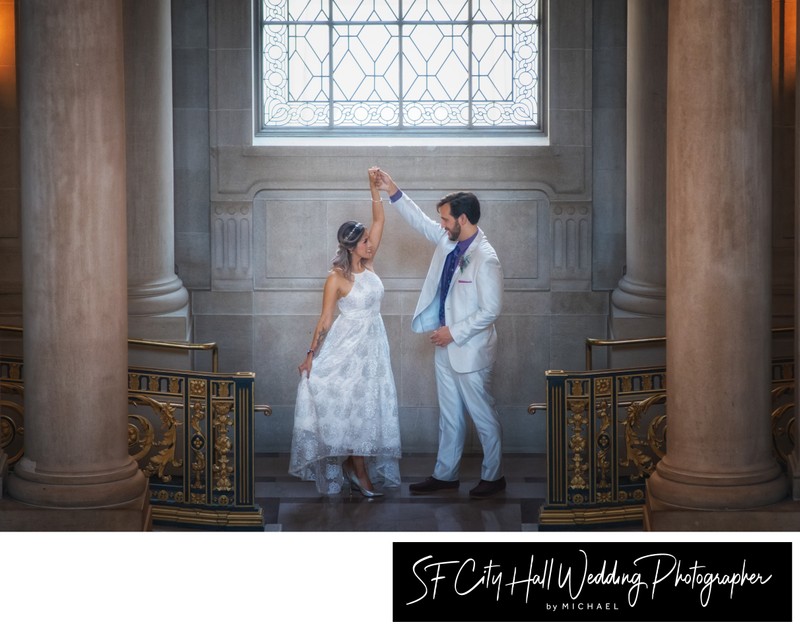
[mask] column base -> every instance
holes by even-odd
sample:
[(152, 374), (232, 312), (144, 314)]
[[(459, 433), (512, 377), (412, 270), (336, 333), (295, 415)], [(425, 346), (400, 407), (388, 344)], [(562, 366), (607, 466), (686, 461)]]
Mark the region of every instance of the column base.
[(89, 508), (81, 509), (51, 508), (34, 506), (5, 497), (0, 502), (0, 531), (17, 532), (49, 531), (54, 532), (79, 531), (152, 531), (151, 507), (148, 498), (148, 493), (144, 492), (142, 496), (124, 506), (117, 506), (106, 508)]
[(709, 474), (703, 476), (671, 467), (666, 458), (658, 463), (656, 470), (646, 482), (647, 496), (663, 506), (679, 510), (722, 511), (750, 510), (772, 505), (788, 497), (788, 480), (777, 464), (748, 474)]
[(643, 512), (643, 530), (649, 531), (800, 531), (800, 502), (790, 499), (785, 499), (771, 505), (743, 510), (702, 510), (683, 508), (664, 503), (653, 497), (648, 493)]
[(625, 276), (620, 281), (617, 288), (613, 291), (611, 297), (612, 305), (624, 311), (634, 314), (665, 317), (666, 311), (666, 287), (636, 282)]
[(172, 277), (155, 282), (130, 284), (128, 290), (128, 311), (130, 315), (156, 315), (169, 314), (184, 309), (189, 304), (189, 294), (179, 277), (173, 275)]
[(147, 493), (148, 481), (135, 462), (131, 459), (128, 465), (116, 470), (94, 474), (53, 474), (37, 470), (36, 463), (24, 457), (15, 464), (14, 472), (8, 476), (8, 487), (9, 495), (18, 502), (42, 508), (75, 509), (127, 509), (132, 505), (138, 504)]

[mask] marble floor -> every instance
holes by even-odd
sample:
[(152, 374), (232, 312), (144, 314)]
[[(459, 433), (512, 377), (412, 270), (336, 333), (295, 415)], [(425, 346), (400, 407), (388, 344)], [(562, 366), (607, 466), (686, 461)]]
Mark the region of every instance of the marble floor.
[(470, 499), (468, 492), (479, 480), (480, 456), (465, 456), (462, 462), (461, 483), (459, 490), (422, 495), (412, 495), (407, 485), (424, 479), (432, 473), (435, 455), (407, 455), (401, 461), (402, 487), (386, 489), (383, 498), (367, 499), (358, 494), (349, 495), (347, 490), (340, 496), (320, 496), (312, 482), (304, 482), (288, 475), (288, 454), (259, 454), (256, 458), (255, 494), (258, 502), (263, 508), (266, 531), (299, 531), (332, 532), (336, 531), (413, 532), (536, 531), (539, 509), (546, 495), (545, 455), (505, 455), (504, 464), (507, 487), (505, 491), (487, 499)]

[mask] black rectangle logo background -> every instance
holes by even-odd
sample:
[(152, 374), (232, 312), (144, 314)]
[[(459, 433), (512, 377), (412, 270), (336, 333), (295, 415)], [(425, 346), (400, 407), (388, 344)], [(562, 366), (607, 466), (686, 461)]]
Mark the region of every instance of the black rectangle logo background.
[[(756, 542), (683, 543), (555, 542), (507, 543), (395, 542), (393, 546), (393, 621), (714, 621), (719, 622), (792, 621), (792, 544), (787, 542), (766, 543)], [(732, 587), (729, 580), (748, 578)]]

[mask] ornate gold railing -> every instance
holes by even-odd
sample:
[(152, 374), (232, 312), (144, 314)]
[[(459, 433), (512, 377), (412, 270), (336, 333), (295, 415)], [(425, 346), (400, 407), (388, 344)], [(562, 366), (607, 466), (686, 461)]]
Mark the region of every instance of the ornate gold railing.
[(0, 447), (8, 457), (7, 462), (10, 468), (21, 458), (23, 451), (24, 425), (24, 403), (23, 399), (24, 389), (22, 378), (22, 361), (18, 359), (0, 357)]
[[(547, 497), (541, 509), (539, 523), (541, 529), (565, 529), (586, 526), (608, 526), (642, 520), (646, 481), (666, 451), (667, 415), (666, 369), (662, 367), (571, 372), (552, 370), (547, 372), (547, 403), (530, 405), (529, 413), (545, 407), (547, 412)], [(772, 366), (772, 408), (771, 421), (775, 458), (783, 464), (794, 447), (794, 367), (792, 359), (776, 359)]]
[[(129, 452), (149, 480), (150, 500), (154, 523), (221, 529), (263, 529), (263, 513), (254, 496), (254, 416), (256, 411), (271, 414), (269, 405), (254, 405), (253, 397), (255, 375), (251, 373), (220, 374), (131, 367), (128, 374), (128, 438)], [(10, 469), (24, 454), (24, 379), (22, 359), (0, 356), (0, 446), (6, 452)]]
[(254, 413), (253, 392), (255, 375), (251, 373), (215, 374), (130, 368), (128, 377), (129, 403), (129, 451), (148, 479), (154, 522), (228, 528), (263, 529), (263, 514), (254, 497)]

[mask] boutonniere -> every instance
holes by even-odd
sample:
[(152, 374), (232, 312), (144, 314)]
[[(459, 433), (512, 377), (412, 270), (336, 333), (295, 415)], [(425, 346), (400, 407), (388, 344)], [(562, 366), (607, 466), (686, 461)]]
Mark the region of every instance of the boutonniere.
[(458, 265), (461, 272), (463, 273), (465, 269), (469, 264), (470, 260), (470, 257), (465, 255), (460, 258)]

